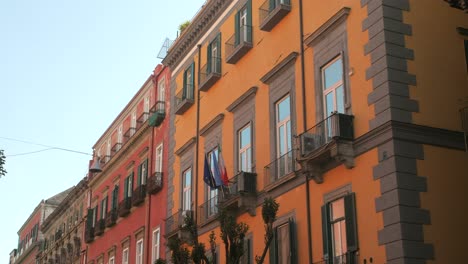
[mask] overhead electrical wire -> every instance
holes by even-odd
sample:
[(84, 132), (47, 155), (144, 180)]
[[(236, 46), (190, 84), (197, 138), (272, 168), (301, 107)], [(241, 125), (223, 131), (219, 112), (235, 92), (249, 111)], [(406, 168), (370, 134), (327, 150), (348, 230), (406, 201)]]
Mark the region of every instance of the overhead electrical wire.
[(24, 155), (32, 154), (49, 150), (53, 150), (54, 149), (59, 150), (76, 153), (86, 155), (92, 156), (92, 154), (80, 151), (65, 148), (52, 146), (38, 143), (34, 142), (17, 139), (6, 137), (0, 136), (0, 139), (4, 139), (6, 140), (20, 142), (26, 144), (34, 145), (39, 146), (46, 147), (46, 149), (39, 150), (30, 152), (7, 155), (4, 156), (8, 157)]

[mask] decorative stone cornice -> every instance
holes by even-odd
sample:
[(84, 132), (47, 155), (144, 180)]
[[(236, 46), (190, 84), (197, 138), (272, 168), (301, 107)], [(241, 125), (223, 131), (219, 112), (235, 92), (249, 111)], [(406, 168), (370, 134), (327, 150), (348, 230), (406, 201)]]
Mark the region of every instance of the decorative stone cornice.
[(192, 20), (188, 26), (170, 48), (166, 56), (161, 63), (172, 68), (176, 65), (180, 63), (181, 59), (185, 57), (190, 50), (197, 45), (200, 39), (213, 24), (213, 23), (223, 12), (232, 1), (233, 0), (209, 0), (201, 9)]

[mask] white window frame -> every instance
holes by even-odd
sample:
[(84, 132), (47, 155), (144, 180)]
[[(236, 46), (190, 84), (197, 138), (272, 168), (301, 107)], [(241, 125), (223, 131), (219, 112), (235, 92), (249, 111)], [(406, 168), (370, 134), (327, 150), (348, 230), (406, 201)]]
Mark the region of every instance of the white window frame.
[(131, 123), (130, 128), (132, 128), (134, 129), (130, 131), (130, 136), (133, 136), (135, 132), (136, 128), (137, 120), (136, 115), (136, 111), (134, 110), (131, 115)]
[[(182, 210), (185, 211), (191, 210), (191, 205), (192, 199), (191, 194), (192, 174), (192, 169), (191, 167), (187, 169), (181, 174), (183, 175), (182, 182), (183, 180), (182, 199)], [(190, 173), (190, 182), (191, 183), (187, 184), (186, 177), (187, 173)]]
[(139, 239), (136, 243), (136, 256), (135, 254), (136, 260), (135, 264), (143, 264), (143, 258), (144, 250), (143, 239)]
[(128, 263), (129, 259), (129, 248), (127, 247), (128, 248), (124, 248), (122, 252), (122, 264), (128, 264), (129, 262)]
[(248, 11), (246, 6), (244, 6), (239, 12), (239, 28), (242, 33), (243, 30), (243, 34), (241, 35), (241, 39), (239, 42), (239, 43), (246, 42), (248, 38), (248, 32), (247, 28), (248, 22), (247, 16), (248, 18)]
[(108, 138), (107, 141), (106, 156), (106, 161), (107, 163), (110, 159), (111, 155), (111, 138)]
[(147, 165), (148, 167), (147, 163), (143, 162), (141, 165), (141, 173), (140, 177), (141, 175), (140, 184), (142, 185), (146, 185), (147, 177), (148, 176), (147, 171)]
[(143, 118), (143, 122), (144, 122), (148, 119), (149, 115), (150, 105), (150, 95), (149, 93), (146, 97), (145, 95), (144, 101)]
[[(283, 102), (288, 98), (291, 100), (290, 95), (288, 94), (278, 101), (275, 105), (275, 111), (276, 115), (275, 119), (276, 127), (276, 132), (277, 154), (277, 158), (278, 158), (287, 153), (292, 149), (291, 142), (292, 138), (291, 137), (291, 112), (290, 108), (289, 110), (289, 116), (282, 120), (279, 120), (279, 105)], [(283, 154), (281, 149), (280, 148), (280, 140), (281, 142), (280, 135), (280, 131), (283, 130), (285, 137), (283, 142), (286, 148), (285, 152)], [(287, 125), (289, 123), (290, 130), (288, 132)], [(289, 109), (291, 106), (291, 103), (289, 103)]]
[[(336, 90), (341, 86), (342, 86), (343, 92), (343, 108), (345, 108), (345, 91), (344, 83), (343, 79), (344, 79), (343, 73), (340, 80), (333, 84), (328, 88), (325, 87), (326, 83), (325, 82), (325, 73), (326, 69), (339, 60), (341, 60), (342, 73), (343, 71), (344, 73), (343, 59), (343, 55), (339, 55), (323, 66), (321, 69), (322, 84), (323, 104), (324, 118), (327, 118), (329, 116), (334, 112), (338, 112), (337, 104), (338, 105), (337, 99), (337, 95)], [(331, 93), (333, 93), (333, 109), (332, 113), (328, 113), (327, 110), (327, 103), (326, 96), (330, 94)]]
[(160, 227), (158, 227), (153, 231), (152, 240), (152, 262), (150, 263), (155, 263), (156, 260), (160, 258)]
[[(252, 126), (250, 122), (249, 123), (240, 129), (238, 131), (238, 170), (240, 171), (251, 172), (252, 170)], [(242, 132), (246, 130), (248, 127), (250, 130), (250, 134), (249, 143), (242, 147), (241, 145), (242, 141), (241, 139), (242, 137)], [(250, 155), (250, 160), (248, 160), (249, 158), (249, 153)], [(244, 157), (246, 158), (242, 158), (245, 153)], [(244, 167), (245, 164), (245, 169)]]
[[(122, 144), (123, 140), (123, 126), (124, 125), (120, 124), (117, 131), (117, 143)], [(116, 151), (120, 150), (121, 145), (118, 145)]]
[(111, 264), (115, 264), (115, 260), (114, 256), (113, 256), (109, 258), (109, 262), (107, 263)]
[(161, 77), (163, 78), (158, 82), (158, 96), (157, 100), (160, 101), (165, 102), (165, 77)]
[(157, 146), (155, 156), (155, 172), (162, 172), (163, 166), (163, 143), (162, 143)]

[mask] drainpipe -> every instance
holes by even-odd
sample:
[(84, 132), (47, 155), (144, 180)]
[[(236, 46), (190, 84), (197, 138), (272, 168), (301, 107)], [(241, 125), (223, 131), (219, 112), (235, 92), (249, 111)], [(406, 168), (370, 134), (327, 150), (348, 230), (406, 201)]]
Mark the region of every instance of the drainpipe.
[[(150, 251), (151, 245), (150, 241), (151, 235), (150, 225), (151, 215), (151, 206), (152, 196), (148, 195), (147, 211), (147, 215), (145, 227), (147, 231), (147, 238), (146, 242), (147, 246), (145, 247), (147, 248), (146, 253), (146, 260), (148, 260), (144, 263), (151, 263), (149, 262), (150, 256)], [(151, 132), (152, 130), (151, 138), (150, 151), (150, 155), (149, 164), (147, 172), (152, 172), (153, 170), (153, 166), (154, 141), (154, 137), (155, 127), (152, 127)], [(154, 87), (157, 87), (157, 76), (153, 76)], [(158, 88), (154, 89), (154, 98), (156, 99), (157, 89)], [(148, 187), (148, 180), (146, 183)], [(155, 100), (155, 105), (157, 101)], [(149, 173), (149, 174), (151, 178), (151, 174)]]
[[(300, 38), (299, 37), (300, 44), (300, 48), (301, 54), (300, 58), (301, 66), (301, 77), (302, 99), (303, 125), (303, 132), (307, 131), (307, 120), (306, 97), (305, 70), (305, 64), (304, 51), (305, 53), (304, 44), (303, 11), (303, 0), (299, 0), (299, 16)], [(313, 258), (312, 257), (312, 249), (311, 224), (310, 193), (309, 178), (310, 177), (306, 176), (306, 195), (307, 229), (308, 249), (308, 253), (309, 263), (312, 263)]]
[(195, 195), (194, 217), (194, 220), (196, 224), (198, 218), (197, 216), (198, 212), (197, 208), (198, 202), (198, 195), (199, 163), (199, 138), (200, 116), (200, 90), (198, 89), (199, 85), (200, 78), (200, 74), (201, 52), (201, 44), (197, 44), (198, 52), (198, 64), (197, 77), (198, 75), (197, 81), (198, 85), (197, 86), (197, 101), (196, 99), (197, 104), (196, 125), (196, 144), (195, 165), (195, 191), (193, 192)]

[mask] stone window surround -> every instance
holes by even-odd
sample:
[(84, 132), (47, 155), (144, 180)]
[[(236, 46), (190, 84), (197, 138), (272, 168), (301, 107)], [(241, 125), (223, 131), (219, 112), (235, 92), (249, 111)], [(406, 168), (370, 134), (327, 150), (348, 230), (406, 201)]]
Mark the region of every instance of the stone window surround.
[(179, 173), (181, 181), (180, 184), (180, 188), (179, 195), (180, 199), (179, 204), (179, 208), (183, 208), (183, 181), (182, 177), (183, 173), (189, 169), (191, 169), (192, 173), (191, 187), (192, 191), (192, 205), (193, 207), (194, 183), (193, 177), (194, 175), (194, 165), (195, 145), (195, 141), (196, 143), (195, 137), (191, 138), (177, 150), (175, 152), (176, 155), (179, 156), (179, 169), (180, 169)]

